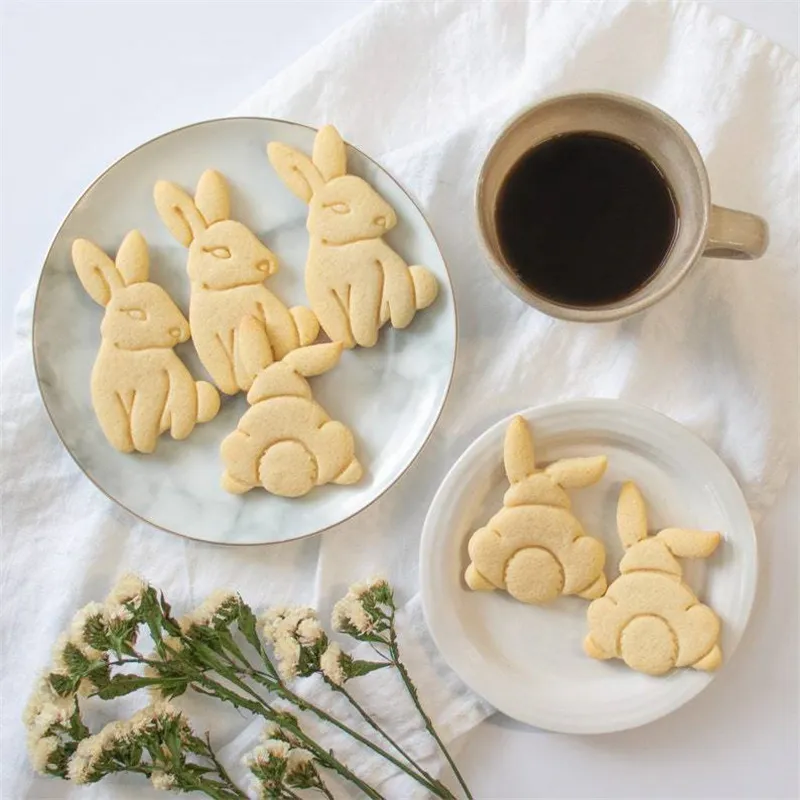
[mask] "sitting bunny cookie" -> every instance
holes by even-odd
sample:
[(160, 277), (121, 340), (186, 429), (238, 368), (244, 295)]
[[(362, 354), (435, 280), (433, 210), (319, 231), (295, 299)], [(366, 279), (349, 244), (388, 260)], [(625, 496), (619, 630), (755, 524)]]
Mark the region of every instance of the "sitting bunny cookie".
[(221, 446), (221, 454), (226, 468), (222, 482), (223, 488), (232, 493), (243, 493), (259, 486), (274, 494), (287, 497), (298, 497), (306, 494), (314, 487), (329, 483), (352, 484), (362, 478), (362, 468), (355, 456), (352, 432), (340, 422), (331, 420), (323, 408), (313, 399), (310, 387), (304, 376), (318, 375), (330, 369), (338, 362), (342, 349), (340, 342), (298, 348), (264, 369), (256, 378), (246, 397), (251, 406), (238, 423), (237, 429), (226, 437)]
[(114, 261), (96, 245), (85, 239), (74, 240), (72, 247), (72, 259), (81, 282), (89, 295), (106, 309), (101, 326), (102, 343), (92, 371), (91, 390), (93, 406), (105, 435), (111, 445), (122, 452), (153, 453), (159, 434), (169, 429), (174, 439), (183, 439), (189, 435), (197, 422), (207, 422), (217, 414), (221, 403), (216, 389), (204, 380), (196, 382), (172, 348), (189, 338), (190, 332), (187, 320), (164, 289), (148, 281), (149, 263), (147, 245), (141, 233), (135, 230), (125, 236)]
[[(283, 358), (290, 350), (312, 343), (319, 334), (319, 323), (311, 310), (302, 307), (288, 308), (264, 286), (263, 281), (278, 270), (277, 259), (243, 223), (230, 219), (229, 192), (223, 175), (208, 169), (200, 178), (194, 200), (179, 186), (166, 181), (157, 182), (153, 193), (158, 213), (174, 237), (189, 250), (188, 271), (191, 283), (190, 320), (194, 342), (199, 358), (219, 388), (228, 395), (248, 390), (259, 371), (274, 360)], [(257, 324), (243, 324), (252, 318)]]
[(517, 415), (510, 424), (505, 437), (504, 454), (505, 470), (511, 486), (505, 494), (502, 509), (470, 537), (468, 549), (471, 561), (465, 575), (466, 584), (473, 590), (504, 589), (521, 602), (536, 604), (545, 603), (562, 594), (576, 594), (585, 598), (601, 597), (607, 586), (604, 573), (605, 551), (601, 541), (585, 535), (581, 525), (570, 511), (570, 500), (564, 489), (585, 487), (598, 481), (606, 470), (607, 460), (604, 456), (562, 459), (541, 470), (536, 469), (533, 439), (524, 419)]
[(711, 609), (700, 602), (682, 578), (682, 569), (675, 557), (706, 558), (714, 552), (721, 540), (718, 532), (668, 528), (649, 538), (644, 500), (635, 484), (630, 481), (623, 486), (618, 502), (617, 519), (618, 532), (626, 551), (620, 563), (620, 575), (609, 587), (605, 596), (593, 601), (588, 608), (589, 633), (584, 644), (586, 653), (596, 659), (620, 658), (631, 668), (652, 675), (663, 675), (674, 667), (692, 667), (699, 670), (714, 670), (721, 664), (721, 651), (719, 646), (720, 620)]
[(269, 161), (288, 188), (309, 205), (307, 226), (310, 236), (305, 282), (310, 304), (323, 329), (333, 341), (341, 341), (347, 349), (356, 346), (370, 347), (376, 344), (380, 328), (389, 320), (394, 328), (404, 328), (410, 324), (417, 311), (432, 304), (438, 293), (437, 280), (427, 268), (409, 265), (381, 238), (398, 223), (394, 210), (364, 179), (347, 173), (345, 144), (334, 127), (327, 124), (316, 135), (312, 159), (286, 144), (271, 142), (267, 149)]

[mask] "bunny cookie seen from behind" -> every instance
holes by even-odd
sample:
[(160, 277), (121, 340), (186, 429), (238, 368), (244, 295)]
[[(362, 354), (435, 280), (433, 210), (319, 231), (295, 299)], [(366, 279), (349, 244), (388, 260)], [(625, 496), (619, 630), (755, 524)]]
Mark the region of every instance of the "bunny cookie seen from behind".
[(682, 579), (682, 568), (676, 557), (705, 558), (715, 551), (721, 539), (719, 532), (670, 528), (649, 537), (644, 499), (634, 483), (628, 482), (622, 487), (617, 508), (617, 529), (626, 551), (620, 563), (620, 575), (609, 587), (605, 596), (593, 601), (588, 608), (589, 633), (584, 642), (585, 653), (597, 659), (621, 658), (630, 668), (652, 675), (663, 675), (675, 667), (688, 667), (708, 672), (720, 666), (722, 655), (719, 645), (720, 621), (711, 608), (699, 602), (692, 590)]
[(404, 328), (410, 324), (418, 310), (426, 308), (435, 300), (439, 289), (434, 275), (425, 267), (409, 265), (381, 238), (398, 223), (395, 211), (364, 179), (347, 173), (345, 144), (334, 127), (329, 125), (320, 129), (316, 135), (312, 159), (286, 144), (273, 142), (267, 146), (268, 158), (287, 187), (309, 205), (307, 227), (311, 237), (306, 267), (306, 291), (312, 308), (328, 336), (350, 348), (356, 345), (370, 347), (376, 344), (380, 328), (389, 320), (394, 328)]
[(541, 470), (536, 469), (533, 439), (524, 419), (516, 415), (507, 429), (504, 447), (505, 472), (511, 485), (504, 495), (503, 508), (492, 517), (485, 526), (472, 534), (468, 547), (470, 562), (464, 579), (470, 589), (487, 591), (503, 589), (520, 602), (535, 604), (545, 603), (560, 595), (576, 594), (587, 599), (601, 597), (607, 585), (604, 573), (605, 551), (600, 541), (585, 534), (581, 525), (570, 510), (570, 500), (564, 489), (585, 487), (597, 482), (604, 473), (607, 463), (605, 456), (562, 459)]
[(222, 442), (221, 453), (226, 470), (222, 480), (223, 488), (230, 492), (240, 494), (259, 486), (274, 494), (286, 497), (300, 497), (315, 487), (328, 483), (351, 484), (362, 478), (362, 466), (355, 457), (353, 436), (349, 429), (339, 421), (332, 421), (323, 408), (314, 400), (306, 377), (320, 374), (330, 369), (338, 362), (342, 349), (341, 343), (327, 343), (298, 349), (264, 369), (257, 377), (247, 395), (251, 408), (246, 411), (234, 431)]
[(153, 453), (160, 434), (169, 429), (174, 439), (187, 438), (197, 422), (210, 421), (219, 411), (220, 401), (216, 388), (204, 381), (195, 381), (172, 347), (189, 339), (190, 331), (187, 320), (164, 289), (148, 281), (149, 263), (147, 245), (140, 232), (133, 230), (125, 237), (114, 261), (96, 245), (85, 239), (74, 240), (72, 247), (72, 259), (81, 282), (89, 295), (106, 309), (101, 326), (102, 343), (92, 371), (91, 392), (93, 405), (104, 434), (112, 446), (123, 452)]
[[(201, 361), (219, 388), (228, 395), (248, 390), (259, 371), (274, 360), (283, 358), (290, 350), (312, 343), (319, 333), (319, 323), (311, 310), (302, 307), (288, 308), (264, 286), (264, 280), (278, 270), (277, 258), (243, 223), (230, 219), (229, 191), (223, 175), (208, 169), (200, 178), (194, 199), (178, 186), (165, 180), (157, 182), (154, 189), (154, 199), (159, 214), (175, 239), (189, 249), (188, 270), (191, 283), (190, 318), (194, 343)], [(257, 324), (244, 324), (253, 319)]]

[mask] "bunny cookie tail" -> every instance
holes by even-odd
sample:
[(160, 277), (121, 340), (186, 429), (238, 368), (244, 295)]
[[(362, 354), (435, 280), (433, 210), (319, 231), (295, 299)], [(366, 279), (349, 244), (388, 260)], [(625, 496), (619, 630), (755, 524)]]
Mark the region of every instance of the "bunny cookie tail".
[(409, 266), (414, 288), (415, 298), (415, 303), (417, 310), (425, 309), (434, 302), (438, 294), (438, 284), (436, 279), (432, 272), (423, 266)]
[(196, 381), (197, 399), (197, 422), (203, 423), (212, 420), (217, 414), (220, 408), (220, 399), (219, 394), (213, 385), (205, 381)]

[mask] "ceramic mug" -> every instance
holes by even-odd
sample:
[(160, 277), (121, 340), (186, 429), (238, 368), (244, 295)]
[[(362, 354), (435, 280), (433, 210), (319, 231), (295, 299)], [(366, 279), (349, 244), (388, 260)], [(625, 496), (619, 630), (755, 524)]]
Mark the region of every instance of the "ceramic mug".
[[(671, 292), (703, 255), (720, 258), (755, 259), (764, 253), (769, 238), (766, 220), (752, 214), (712, 205), (707, 171), (697, 147), (686, 131), (673, 119), (656, 107), (635, 98), (609, 93), (578, 93), (551, 98), (526, 110), (509, 124), (491, 148), (482, 168), (477, 186), (476, 201), (479, 228), (493, 268), (502, 281), (523, 300), (551, 316), (577, 321), (609, 321), (636, 313), (650, 306)], [(650, 280), (633, 293), (617, 301), (600, 306), (571, 306), (556, 302), (538, 293), (520, 279), (506, 261), (500, 248), (495, 221), (495, 214), (499, 191), (511, 169), (525, 153), (553, 137), (574, 132), (600, 133), (630, 142), (645, 152), (661, 171), (673, 191), (678, 223), (674, 240), (661, 265)]]

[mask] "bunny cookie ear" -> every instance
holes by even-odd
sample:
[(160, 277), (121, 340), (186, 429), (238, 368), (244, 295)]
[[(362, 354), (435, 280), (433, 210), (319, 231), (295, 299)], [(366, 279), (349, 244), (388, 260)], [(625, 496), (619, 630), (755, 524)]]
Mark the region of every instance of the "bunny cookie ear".
[(507, 430), (504, 445), (504, 460), (505, 470), (510, 484), (516, 484), (533, 474), (536, 470), (533, 438), (525, 421), (521, 416), (515, 416)]
[(314, 193), (324, 185), (324, 181), (319, 171), (306, 155), (285, 144), (277, 142), (270, 142), (267, 147), (268, 159), (286, 186), (299, 198), (309, 203)]
[(645, 502), (641, 493), (635, 483), (628, 481), (623, 486), (619, 496), (617, 508), (617, 528), (620, 539), (626, 549), (647, 538), (647, 519)]
[(671, 553), (678, 557), (695, 558), (704, 558), (709, 556), (716, 550), (721, 538), (720, 533), (715, 531), (707, 531), (688, 529), (668, 528), (659, 532), (655, 538), (664, 542)]
[(95, 244), (85, 239), (76, 239), (72, 246), (72, 259), (79, 278), (87, 293), (101, 306), (106, 306), (110, 300), (113, 292), (124, 287), (123, 279), (111, 258)]
[(185, 191), (175, 184), (167, 181), (158, 181), (154, 188), (154, 200), (159, 215), (175, 239), (186, 247), (206, 229), (206, 224), (194, 201)]
[(342, 342), (332, 342), (323, 344), (307, 346), (293, 350), (284, 357), (283, 361), (293, 368), (296, 372), (305, 377), (310, 377), (321, 374), (330, 370), (339, 362), (343, 347)]
[(202, 174), (198, 183), (194, 203), (208, 226), (216, 222), (230, 218), (230, 198), (228, 186), (223, 175), (215, 170), (209, 169)]
[(116, 267), (126, 286), (147, 281), (149, 272), (149, 259), (147, 243), (142, 234), (137, 230), (132, 230), (125, 237), (118, 250), (115, 263)]
[(326, 125), (317, 132), (313, 149), (312, 162), (326, 182), (346, 174), (347, 169), (345, 144), (337, 130), (333, 125)]
[(567, 458), (554, 462), (545, 469), (546, 474), (552, 478), (554, 482), (565, 488), (569, 489), (586, 487), (599, 481), (607, 468), (607, 459), (604, 455), (595, 457), (575, 458)]

